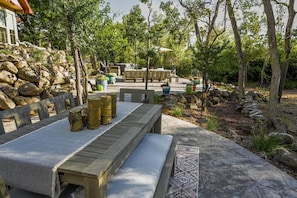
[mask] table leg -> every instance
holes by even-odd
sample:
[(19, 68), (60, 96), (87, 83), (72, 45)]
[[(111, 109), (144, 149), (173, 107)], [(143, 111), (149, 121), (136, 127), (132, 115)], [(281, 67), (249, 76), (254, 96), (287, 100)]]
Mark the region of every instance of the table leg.
[(107, 198), (107, 179), (106, 177), (103, 177), (99, 178), (85, 178), (84, 193), (84, 197), (87, 198), (94, 198), (94, 196), (97, 197), (103, 198)]

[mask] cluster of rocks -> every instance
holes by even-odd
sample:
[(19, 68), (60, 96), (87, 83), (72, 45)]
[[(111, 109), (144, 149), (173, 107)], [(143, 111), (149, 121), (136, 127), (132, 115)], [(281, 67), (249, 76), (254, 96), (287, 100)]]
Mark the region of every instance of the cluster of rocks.
[(262, 111), (260, 110), (258, 106), (258, 102), (267, 102), (266, 98), (261, 94), (257, 93), (256, 93), (253, 91), (249, 91), (244, 97), (240, 99), (239, 104), (237, 107), (237, 110), (242, 112), (245, 115), (255, 120), (259, 120), (264, 121), (265, 119), (265, 118)]
[[(253, 134), (260, 134), (264, 129), (260, 126), (265, 127), (266, 121), (262, 111), (259, 108), (258, 103), (263, 102), (267, 103), (266, 97), (262, 94), (251, 91), (247, 92), (245, 96), (240, 100), (237, 93), (216, 89), (212, 89), (207, 96), (206, 103), (207, 107), (215, 107), (215, 105), (229, 101), (238, 101), (239, 103), (237, 110), (241, 112), (248, 117), (254, 120), (254, 126), (250, 126), (248, 133), (256, 132)], [(274, 131), (266, 132), (267, 136), (272, 136), (276, 138), (284, 147), (278, 148), (276, 152), (271, 156), (267, 156), (267, 153), (263, 152), (259, 152), (258, 155), (264, 158), (270, 158), (270, 159), (286, 165), (292, 168), (297, 169), (297, 145), (295, 140), (293, 136), (289, 134), (283, 126), (284, 130), (278, 131)], [(196, 109), (201, 108), (203, 97), (203, 93), (198, 91), (193, 94), (180, 93), (167, 95), (163, 95), (159, 100), (163, 107), (169, 109), (177, 105), (187, 108)], [(234, 137), (234, 141), (241, 145), (245, 147), (251, 147), (252, 143), (250, 137), (246, 136), (240, 136), (234, 131), (230, 129), (228, 133), (233, 133), (232, 137)], [(192, 116), (186, 114), (183, 116)]]
[[(269, 156), (264, 152), (258, 152), (258, 155), (264, 158), (269, 158), (273, 160), (286, 165), (294, 169), (297, 169), (297, 144), (294, 137), (288, 133), (288, 127), (279, 119), (276, 120), (279, 126), (276, 132), (275, 129), (267, 127), (267, 121), (266, 121), (262, 111), (259, 109), (258, 104), (260, 102), (267, 102), (267, 99), (262, 94), (256, 93), (250, 90), (239, 102), (237, 109), (249, 117), (255, 120), (255, 123), (252, 129), (254, 135), (261, 135), (261, 133), (265, 132), (265, 135), (276, 140), (280, 146), (276, 150), (273, 154)], [(241, 137), (241, 142), (237, 142), (240, 144), (243, 144)]]
[(24, 105), (39, 101), (45, 98), (52, 97), (53, 91), (57, 86), (67, 86), (69, 90), (74, 88), (74, 82), (71, 76), (74, 72), (74, 67), (67, 63), (65, 52), (61, 51), (57, 51), (31, 46), (27, 46), (25, 43), (18, 46), (2, 45), (0, 47), (0, 110), (5, 110), (13, 108), (20, 105)]
[[(198, 91), (191, 94), (183, 93), (172, 94), (168, 95), (164, 95), (160, 98), (160, 102), (163, 106), (165, 108), (172, 108), (172, 107), (177, 105), (181, 106), (185, 108), (189, 108), (194, 109), (201, 108), (204, 95), (202, 91)], [(208, 93), (206, 97), (206, 106), (208, 107), (212, 107), (220, 103), (223, 103), (227, 101), (237, 101), (238, 99), (238, 94), (224, 90), (215, 89), (211, 89)]]

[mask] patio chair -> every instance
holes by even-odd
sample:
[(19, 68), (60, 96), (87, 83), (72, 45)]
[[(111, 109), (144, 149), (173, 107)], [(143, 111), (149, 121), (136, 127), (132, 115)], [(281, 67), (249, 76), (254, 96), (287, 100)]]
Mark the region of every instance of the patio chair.
[[(155, 91), (153, 90), (135, 89), (131, 89), (121, 88), (120, 91), (120, 99), (118, 100), (123, 101), (140, 102), (149, 103), (150, 104), (154, 104), (154, 99)], [(145, 102), (145, 98), (148, 101), (146, 102)], [(126, 96), (129, 95), (128, 97)]]

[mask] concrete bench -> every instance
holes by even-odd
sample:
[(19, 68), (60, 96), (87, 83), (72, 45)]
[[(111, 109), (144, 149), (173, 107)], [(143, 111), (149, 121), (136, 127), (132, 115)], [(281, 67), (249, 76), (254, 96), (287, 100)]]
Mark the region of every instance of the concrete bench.
[(22, 106), (16, 107), (17, 108), (1, 111), (0, 112), (0, 135), (8, 132), (5, 128), (3, 121), (6, 119), (12, 120), (14, 122), (16, 129), (32, 124), (34, 115), (31, 115), (32, 112), (35, 112), (38, 116), (37, 120), (43, 120), (46, 118), (50, 117), (49, 108), (49, 106), (53, 106), (54, 110), (54, 114), (60, 114), (64, 112), (69, 108), (71, 108), (75, 106), (75, 104), (73, 96), (71, 93), (67, 93), (52, 98), (44, 99), (38, 102)]

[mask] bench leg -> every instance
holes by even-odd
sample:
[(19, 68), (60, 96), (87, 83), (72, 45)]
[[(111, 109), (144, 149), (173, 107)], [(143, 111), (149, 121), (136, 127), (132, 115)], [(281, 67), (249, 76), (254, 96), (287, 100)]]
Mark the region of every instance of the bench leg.
[(7, 190), (6, 186), (1, 176), (0, 177), (0, 197), (3, 198), (10, 198), (10, 197)]
[(177, 160), (177, 159), (176, 155), (175, 155), (172, 168), (171, 173), (171, 177), (173, 177), (175, 172), (175, 168)]
[(161, 116), (160, 116), (155, 123), (153, 127), (153, 133), (156, 133), (161, 134), (161, 129), (162, 131), (161, 125), (162, 121), (161, 120)]
[(84, 193), (84, 197), (87, 198), (93, 198), (94, 196), (97, 197), (103, 198), (107, 198), (107, 179), (102, 177), (100, 179), (98, 178), (85, 178)]

